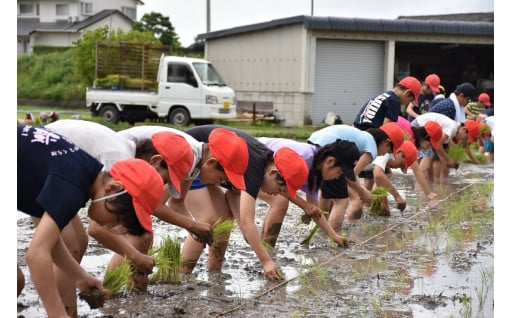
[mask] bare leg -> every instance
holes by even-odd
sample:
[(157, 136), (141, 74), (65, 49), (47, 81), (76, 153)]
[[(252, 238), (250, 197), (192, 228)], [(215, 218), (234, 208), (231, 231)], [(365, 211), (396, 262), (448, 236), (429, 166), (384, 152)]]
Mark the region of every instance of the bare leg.
[(349, 198), (345, 198), (343, 199), (332, 199), (333, 203), (333, 205), (328, 219), (329, 223), (334, 230), (338, 233), (341, 231), (343, 223), (345, 216), (345, 210), (346, 210), (349, 203)]
[[(77, 214), (66, 227), (62, 230), (61, 235), (67, 247), (74, 258), (80, 263), (82, 258), (85, 253), (88, 243), (88, 236), (81, 222), (80, 218)], [(77, 310), (77, 306), (76, 283), (58, 267), (54, 265), (54, 273), (61, 298), (68, 314), (72, 317), (78, 317)]]
[(259, 198), (270, 204), (270, 207), (265, 216), (262, 227), (262, 239), (268, 243), (274, 248), (276, 244), (280, 231), (282, 224), (287, 212), (289, 204), (289, 200), (285, 197), (280, 195), (271, 195), (264, 193), (260, 191)]
[(25, 285), (25, 279), (24, 275), (19, 266), (18, 264), (17, 266), (17, 297), (20, 295)]
[[(153, 234), (148, 232), (147, 232), (141, 236), (136, 236), (128, 234), (125, 234), (126, 240), (140, 252), (144, 254), (147, 254), (153, 243)], [(143, 273), (139, 273), (138, 271), (134, 271), (132, 274), (131, 288), (136, 291), (146, 291), (149, 280), (149, 274)], [(121, 265), (123, 260), (123, 256), (119, 254), (115, 253), (110, 260), (107, 267), (109, 271)]]
[[(216, 222), (219, 217), (225, 220), (233, 218), (225, 199), (224, 192), (221, 188), (217, 186), (210, 185), (200, 189), (190, 190), (187, 194), (185, 201), (189, 209), (196, 220), (212, 224)], [(184, 263), (181, 269), (181, 273), (191, 273), (195, 266), (205, 246), (204, 244), (197, 241), (189, 235), (185, 241), (183, 248), (182, 256)], [(209, 249), (209, 256), (208, 267), (212, 270), (219, 270), (221, 269), (230, 234), (229, 233), (219, 237), (214, 237), (214, 241)]]

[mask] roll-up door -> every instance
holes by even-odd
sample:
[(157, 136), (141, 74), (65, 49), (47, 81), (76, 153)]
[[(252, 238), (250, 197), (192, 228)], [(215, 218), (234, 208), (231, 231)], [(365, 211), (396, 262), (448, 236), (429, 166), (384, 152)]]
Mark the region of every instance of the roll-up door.
[(354, 119), (359, 109), (369, 98), (379, 94), (384, 90), (384, 42), (366, 41), (324, 40), (318, 40), (316, 48), (315, 83), (315, 89), (312, 97), (311, 114), (313, 125), (320, 125), (328, 112), (333, 112), (341, 116), (343, 123), (352, 125)]

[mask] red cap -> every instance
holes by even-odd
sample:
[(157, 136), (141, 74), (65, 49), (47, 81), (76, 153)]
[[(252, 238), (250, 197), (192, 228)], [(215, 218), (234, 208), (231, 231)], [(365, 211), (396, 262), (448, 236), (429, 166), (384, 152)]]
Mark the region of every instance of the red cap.
[(468, 136), (470, 141), (473, 142), (477, 139), (480, 134), (480, 127), (479, 123), (474, 120), (469, 120), (469, 119), (464, 122), (464, 126), (467, 128), (468, 132)]
[(426, 76), (425, 81), (424, 81), (434, 93), (439, 93), (440, 91), (440, 87), (439, 89), (440, 83), (440, 79), (438, 75), (436, 74), (428, 74), (430, 75)]
[(479, 102), (484, 105), (488, 107), (491, 106), (490, 97), (487, 93), (481, 93), (478, 97), (478, 102)]
[(396, 154), (396, 153), (399, 147), (400, 148), (404, 141), (404, 133), (402, 129), (394, 122), (388, 122), (380, 127), (380, 129), (384, 131), (393, 144), (393, 153)]
[(406, 140), (399, 149), (400, 152), (400, 149), (403, 153), (405, 158), (404, 168), (403, 166), (402, 170), (405, 174), (406, 173), (408, 169), (417, 159), (417, 149), (413, 142)]
[(154, 147), (163, 158), (167, 164), (169, 176), (174, 189), (181, 195), (181, 181), (184, 180), (191, 170), (194, 162), (194, 155), (191, 146), (183, 136), (172, 132), (164, 131), (166, 132), (158, 132), (153, 134), (151, 138)]
[(149, 163), (141, 159), (130, 159), (115, 162), (110, 171), (111, 176), (116, 180), (121, 182), (125, 190), (129, 193), (132, 198), (132, 202), (138, 219), (142, 227), (148, 232), (152, 233), (152, 220), (151, 216), (154, 212), (160, 201), (163, 193), (163, 182), (161, 177)]
[(398, 83), (398, 84), (403, 86), (408, 89), (413, 93), (416, 103), (418, 103), (418, 99), (421, 89), (421, 83), (415, 77), (409, 76), (404, 78)]
[(248, 165), (249, 157), (249, 153), (247, 143), (244, 139), (238, 136), (235, 132), (222, 128), (214, 128), (209, 135), (208, 142), (210, 151), (222, 167), (230, 183), (234, 185), (236, 189), (242, 190), (246, 189), (244, 178), (244, 175)]
[(443, 135), (442, 127), (436, 122), (432, 121), (428, 121), (424, 126), (424, 127), (430, 138), (430, 140), (431, 144), (434, 149), (438, 149), (439, 147), (439, 143), (442, 139)]
[(286, 183), (287, 188), (289, 195), (295, 199), (297, 190), (306, 182), (309, 173), (309, 169), (304, 159), (296, 152), (290, 148), (286, 147), (282, 147), (274, 153), (274, 162), (276, 166), (280, 172)]

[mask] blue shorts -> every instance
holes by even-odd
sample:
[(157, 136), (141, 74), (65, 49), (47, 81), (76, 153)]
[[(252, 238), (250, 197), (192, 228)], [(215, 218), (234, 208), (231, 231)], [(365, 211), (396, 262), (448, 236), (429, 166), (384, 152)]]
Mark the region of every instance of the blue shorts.
[(195, 177), (190, 187), (190, 190), (200, 189), (206, 187), (206, 184), (202, 183), (199, 178), (200, 177)]
[(418, 149), (418, 152), (417, 159), (421, 159), (425, 157), (434, 157), (435, 153), (432, 147), (427, 148), (429, 149), (424, 150)]
[(483, 139), (483, 143), (486, 152), (493, 153), (494, 151), (494, 144), (491, 140), (491, 135), (490, 135), (485, 139)]

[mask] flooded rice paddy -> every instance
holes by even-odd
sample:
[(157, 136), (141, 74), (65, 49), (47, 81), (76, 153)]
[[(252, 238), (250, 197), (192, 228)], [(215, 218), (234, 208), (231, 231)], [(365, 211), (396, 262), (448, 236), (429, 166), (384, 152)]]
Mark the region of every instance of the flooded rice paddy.
[[(213, 274), (207, 271), (207, 249), (191, 275), (181, 277), (181, 282), (174, 284), (151, 283), (144, 293), (126, 292), (106, 302), (103, 308), (90, 309), (86, 302), (79, 300), (78, 314), (82, 317), (494, 317), (494, 166), (465, 164), (451, 174), (446, 182), (432, 184), (440, 199), (431, 203), (417, 191), (412, 172), (405, 175), (397, 170), (393, 172), (393, 182), (408, 204), (405, 210), (392, 209), (390, 217), (372, 216), (365, 212), (360, 220), (344, 221), (343, 231), (350, 243), (347, 249), (338, 248), (319, 230), (306, 246), (300, 244), (314, 225), (301, 223), (302, 210), (291, 204), (272, 257), (285, 275), (285, 281), (279, 283), (266, 281), (262, 274), (262, 266), (237, 228), (232, 234), (222, 271)], [(18, 298), (18, 317), (42, 317), (46, 314), (31, 281), (24, 259), (24, 254), (33, 230), (30, 220), (18, 213), (18, 259), (27, 281), (24, 291)], [(84, 269), (101, 278), (111, 254), (90, 237), (89, 247), (82, 262)], [(168, 234), (183, 241), (188, 232), (174, 226), (154, 220), (156, 243)], [(257, 200), (257, 226), (260, 226), (268, 204)]]

